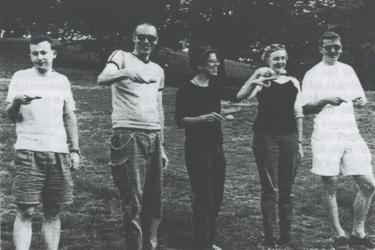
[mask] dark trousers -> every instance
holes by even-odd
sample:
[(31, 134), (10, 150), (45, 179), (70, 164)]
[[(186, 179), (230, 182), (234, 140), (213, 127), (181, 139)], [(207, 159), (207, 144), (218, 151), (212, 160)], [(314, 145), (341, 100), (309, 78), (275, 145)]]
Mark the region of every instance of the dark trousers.
[(222, 144), (209, 146), (203, 146), (199, 143), (187, 142), (185, 144), (185, 153), (187, 169), (192, 190), (193, 198), (192, 208), (193, 210), (193, 220), (194, 230), (197, 247), (210, 247), (213, 243), (216, 233), (215, 222), (218, 216), (223, 196), (225, 176), (225, 168), (226, 164)]
[(285, 240), (290, 240), (291, 236), (291, 226), (293, 206), (291, 193), (296, 173), (297, 163), (299, 158), (298, 151), (298, 138), (296, 133), (285, 134), (281, 135), (268, 135), (255, 133), (253, 147), (261, 184), (262, 189), (261, 202), (261, 207), (263, 218), (265, 241), (272, 240), (275, 236), (275, 226), (277, 225), (276, 216), (277, 194), (278, 194), (279, 227), (280, 233), (280, 239)]
[(162, 215), (162, 179), (163, 171), (161, 155), (160, 132), (131, 129), (115, 129), (114, 134), (111, 140), (111, 168), (114, 181), (120, 192), (123, 208), (125, 231), (126, 229), (125, 242), (126, 250), (155, 250), (157, 247), (157, 231)]

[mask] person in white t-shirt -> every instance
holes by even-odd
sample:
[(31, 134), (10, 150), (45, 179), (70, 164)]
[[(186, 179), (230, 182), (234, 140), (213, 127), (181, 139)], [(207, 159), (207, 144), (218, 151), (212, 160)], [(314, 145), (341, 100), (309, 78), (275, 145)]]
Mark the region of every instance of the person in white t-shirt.
[[(365, 233), (365, 221), (374, 191), (375, 185), (371, 162), (371, 155), (368, 147), (359, 133), (353, 108), (361, 108), (366, 104), (367, 100), (358, 78), (352, 67), (348, 65), (338, 61), (342, 51), (341, 37), (335, 32), (324, 32), (320, 39), (320, 51), (322, 55), (322, 61), (309, 70), (304, 77), (302, 87), (302, 101), (305, 113), (310, 114), (315, 114), (313, 134), (311, 140), (313, 159), (312, 173), (321, 176), (324, 189), (324, 199), (331, 222), (337, 236), (333, 243), (333, 247), (362, 246), (375, 249), (375, 244)], [(340, 223), (336, 198), (337, 180), (337, 175), (352, 176), (359, 188), (354, 202), (354, 216), (353, 227), (349, 240)]]
[(150, 55), (158, 41), (157, 30), (155, 26), (149, 23), (142, 23), (137, 26), (133, 35), (134, 49), (131, 53), (120, 50), (114, 51), (110, 57), (103, 71), (98, 77), (98, 83), (102, 85), (111, 85), (112, 97), (112, 121), (113, 135), (111, 139), (111, 168), (114, 181), (120, 192), (123, 205), (124, 221), (126, 230), (125, 239), (126, 249), (139, 250), (145, 249), (152, 250), (157, 249), (157, 231), (162, 215), (162, 185), (163, 167), (166, 167), (168, 161), (164, 149), (164, 137), (163, 133), (164, 117), (162, 102), (162, 92), (164, 85), (164, 71), (160, 66), (150, 60)]
[[(16, 130), (17, 140), (15, 146), (16, 151), (15, 170), (15, 177), (13, 185), (13, 192), (17, 206), (17, 211), (14, 223), (13, 236), (16, 250), (30, 249), (32, 234), (32, 219), (36, 207), (39, 203), (43, 203), (43, 214), (42, 233), (47, 249), (58, 249), (61, 225), (59, 216), (63, 205), (73, 203), (73, 183), (70, 170), (78, 168), (80, 160), (77, 121), (75, 114), (75, 105), (67, 77), (54, 71), (52, 67), (56, 54), (53, 45), (53, 40), (47, 36), (35, 36), (30, 39), (30, 55), (33, 67), (29, 69), (17, 71), (13, 76), (9, 87), (6, 110), (10, 120), (16, 123)], [(70, 142), (70, 149), (67, 143), (68, 138)]]

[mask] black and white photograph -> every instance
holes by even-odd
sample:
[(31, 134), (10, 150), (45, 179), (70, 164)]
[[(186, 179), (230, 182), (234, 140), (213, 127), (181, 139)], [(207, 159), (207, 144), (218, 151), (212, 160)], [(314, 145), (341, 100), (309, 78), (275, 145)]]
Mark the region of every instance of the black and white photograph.
[(375, 0), (57, 0), (0, 0), (0, 249), (5, 250), (337, 250), (375, 250), (374, 158), (375, 154)]

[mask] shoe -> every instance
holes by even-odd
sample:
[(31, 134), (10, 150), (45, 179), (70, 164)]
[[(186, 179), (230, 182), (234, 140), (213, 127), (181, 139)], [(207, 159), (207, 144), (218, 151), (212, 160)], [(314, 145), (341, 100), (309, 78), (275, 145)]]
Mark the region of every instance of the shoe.
[(199, 248), (199, 250), (221, 250), (223, 249), (218, 246), (214, 244), (210, 247)]
[(221, 250), (223, 249), (218, 246), (214, 244), (213, 244), (211, 249), (214, 250)]
[(336, 250), (343, 249), (349, 249), (349, 241), (346, 237), (342, 236), (335, 238), (333, 243), (332, 246), (333, 249), (338, 249)]
[(353, 235), (351, 235), (349, 241), (350, 246), (361, 247), (365, 247), (367, 249), (375, 249), (375, 244), (373, 240), (367, 235), (365, 237), (361, 238), (357, 237)]

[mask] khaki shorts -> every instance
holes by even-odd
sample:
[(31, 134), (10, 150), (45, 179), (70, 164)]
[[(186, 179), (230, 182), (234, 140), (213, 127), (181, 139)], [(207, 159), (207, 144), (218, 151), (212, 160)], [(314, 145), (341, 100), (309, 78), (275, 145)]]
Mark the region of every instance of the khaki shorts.
[(14, 194), (16, 204), (38, 204), (41, 202), (53, 205), (59, 205), (73, 203), (73, 183), (70, 171), (70, 155), (66, 153), (42, 152), (26, 150), (16, 150), (15, 171), (15, 177), (13, 185), (13, 196)]
[(371, 154), (368, 147), (359, 133), (357, 132), (342, 133), (338, 132), (333, 132), (324, 136), (320, 136), (316, 133), (313, 133), (311, 142), (313, 158), (313, 166), (311, 172), (321, 176), (354, 175), (372, 175)]

